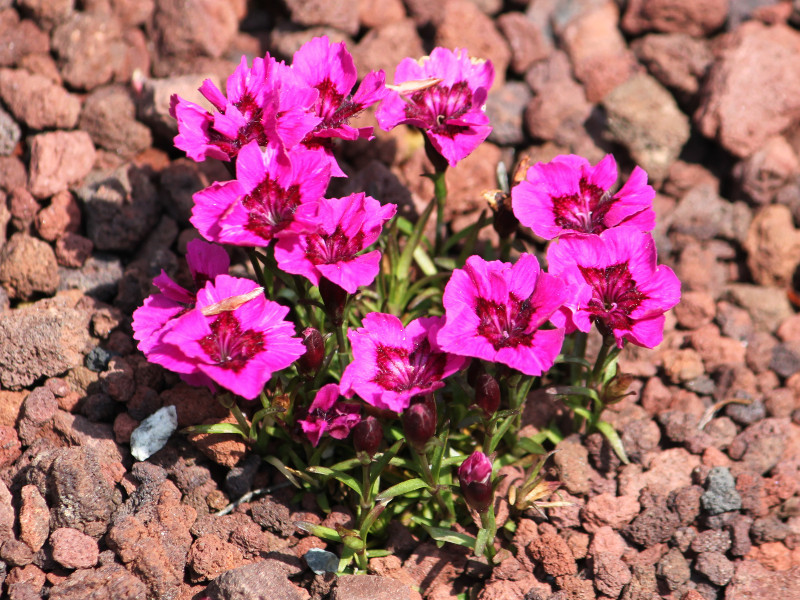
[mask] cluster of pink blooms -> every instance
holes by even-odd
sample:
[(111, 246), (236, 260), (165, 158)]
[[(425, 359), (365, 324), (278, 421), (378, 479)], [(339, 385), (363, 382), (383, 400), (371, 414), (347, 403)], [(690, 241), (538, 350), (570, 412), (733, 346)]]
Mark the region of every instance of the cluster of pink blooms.
[[(371, 138), (372, 127), (352, 127), (347, 120), (379, 101), (375, 117), (385, 130), (402, 123), (418, 126), (451, 166), (470, 154), (491, 132), (483, 107), (494, 76), (492, 63), (470, 59), (465, 52), (438, 48), (420, 62), (406, 59), (398, 66), (394, 86), (386, 86), (383, 71), (368, 73), (354, 92), (357, 76), (353, 60), (344, 45), (319, 37), (303, 45), (290, 66), (269, 57), (242, 62), (227, 82), (226, 95), (207, 80), (200, 90), (215, 112), (174, 96), (171, 110), (179, 125), (175, 144), (197, 162), (210, 158), (235, 162), (235, 179), (214, 184), (195, 194), (191, 222), (206, 240), (189, 243), (187, 259), (195, 287), (187, 291), (163, 273), (153, 282), (159, 289), (134, 314), (135, 339), (148, 359), (176, 372), (193, 384), (223, 387), (249, 400), (258, 396), (273, 373), (291, 366), (307, 349), (287, 319), (288, 308), (270, 300), (253, 281), (229, 276), (227, 252), (208, 242), (269, 249), (280, 269), (319, 285), (323, 278), (351, 295), (374, 282), (380, 268), (380, 250), (369, 250), (397, 209), (361, 193), (333, 199), (323, 197), (331, 177), (345, 175), (333, 156), (333, 139)], [(610, 195), (617, 178), (615, 160), (609, 155), (594, 167), (578, 156), (559, 156), (550, 163), (534, 165), (512, 193), (514, 215), (540, 237), (553, 240), (547, 253), (549, 272), (543, 271), (534, 255), (524, 254), (513, 264), (470, 256), (463, 269), (455, 269), (443, 293), (445, 316), (416, 319), (405, 325), (394, 314), (370, 313), (347, 335), (354, 355), (338, 383), (323, 386), (298, 423), (315, 446), (325, 434), (341, 440), (362, 420), (355, 396), (375, 407), (402, 414), (416, 398), (443, 388), (444, 379), (466, 367), (472, 357), (502, 364), (538, 377), (552, 366), (567, 332), (588, 331), (593, 323), (621, 347), (625, 340), (651, 348), (661, 341), (665, 312), (679, 301), (680, 284), (670, 269), (658, 266), (651, 231), (654, 226), (653, 189), (638, 166), (620, 192)]]

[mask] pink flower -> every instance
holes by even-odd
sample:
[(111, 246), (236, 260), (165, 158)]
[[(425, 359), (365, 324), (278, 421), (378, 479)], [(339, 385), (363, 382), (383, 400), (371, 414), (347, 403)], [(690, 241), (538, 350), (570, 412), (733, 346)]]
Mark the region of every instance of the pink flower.
[(294, 220), (296, 210), (302, 203), (313, 203), (322, 198), (330, 180), (330, 166), (322, 153), (308, 150), (299, 145), (283, 153), (274, 143), (261, 150), (257, 142), (251, 142), (240, 150), (236, 163), (237, 179), (211, 185), (193, 196), (195, 203), (190, 221), (206, 239), (222, 243), (245, 246), (262, 247), (288, 227)]
[(460, 466), (458, 470), (459, 483), (464, 497), (469, 506), (479, 512), (483, 512), (488, 509), (492, 501), (493, 493), (491, 477), (492, 473), (492, 463), (486, 455), (479, 451), (475, 451)]
[(613, 197), (609, 191), (617, 179), (616, 163), (612, 155), (607, 155), (593, 168), (586, 159), (575, 155), (562, 155), (555, 158), (549, 163), (537, 163), (528, 169), (526, 179), (512, 189), (512, 205), (514, 214), (522, 224), (531, 227), (535, 234), (545, 239), (552, 239), (565, 232), (575, 232), (595, 234), (616, 226), (628, 225), (647, 232), (655, 227), (655, 214), (651, 206), (656, 191), (647, 183), (647, 173), (637, 166), (624, 186)]
[(227, 161), (235, 158), (242, 147), (254, 141), (263, 146), (271, 141), (282, 148), (294, 146), (321, 121), (310, 112), (316, 100), (317, 92), (301, 84), (286, 66), (267, 55), (266, 59), (254, 58), (252, 69), (248, 68), (246, 57), (242, 57), (240, 64), (227, 81), (227, 99), (209, 79), (203, 82), (199, 90), (217, 111), (212, 115), (200, 106), (174, 95), (171, 99), (170, 113), (178, 122), (178, 134), (174, 140), (175, 146), (185, 151), (192, 160), (202, 161), (209, 157)]
[(578, 302), (568, 307), (566, 326), (588, 332), (592, 322), (596, 323), (602, 334), (614, 336), (618, 347), (622, 348), (625, 338), (637, 345), (652, 348), (659, 344), (663, 338), (664, 313), (678, 303), (680, 296), (680, 282), (671, 269), (665, 266), (657, 266), (656, 248), (652, 236), (633, 227), (621, 227), (606, 230), (598, 236), (573, 235), (560, 238), (550, 245), (547, 255), (550, 272), (564, 279), (571, 287), (584, 289), (576, 295)]
[(488, 262), (477, 256), (471, 256), (463, 269), (455, 269), (445, 288), (443, 302), (446, 313), (446, 322), (436, 339), (445, 351), (505, 364), (529, 375), (537, 376), (551, 367), (561, 348), (564, 335), (563, 329), (541, 329), (568, 296), (564, 283), (557, 278), (542, 272), (535, 256), (523, 253), (514, 265), (497, 261)]
[(443, 323), (443, 317), (422, 318), (413, 320), (405, 327), (397, 316), (380, 313), (369, 313), (363, 318), (363, 328), (349, 330), (348, 335), (353, 351), (353, 360), (345, 369), (340, 385), (344, 395), (357, 394), (370, 405), (400, 413), (407, 408), (412, 397), (427, 394), (445, 386), (443, 379), (464, 368), (469, 359), (442, 352), (436, 341), (436, 334)]
[(335, 384), (329, 384), (322, 387), (317, 393), (314, 400), (308, 409), (308, 413), (305, 419), (299, 419), (298, 421), (303, 431), (309, 439), (315, 448), (318, 444), (322, 437), (326, 432), (335, 439), (344, 440), (353, 428), (361, 421), (359, 404), (345, 401), (337, 402), (340, 396), (339, 386)]
[(359, 286), (371, 284), (379, 272), (380, 250), (375, 250), (362, 254), (358, 254), (377, 240), (385, 222), (394, 216), (397, 207), (393, 204), (381, 205), (378, 201), (360, 192), (343, 198), (333, 199), (321, 199), (317, 204), (300, 204), (295, 215), (296, 224), (284, 232), (275, 247), (275, 259), (282, 270), (308, 278), (315, 285), (319, 285), (320, 278), (324, 277), (350, 293), (355, 293)]
[(376, 112), (376, 117), (383, 130), (389, 130), (402, 123), (413, 125), (423, 129), (437, 151), (453, 166), (468, 155), (487, 138), (492, 129), (484, 112), (485, 101), (494, 78), (494, 70), (491, 62), (469, 58), (465, 49), (453, 51), (438, 46), (426, 57), (417, 62), (410, 58), (403, 59), (397, 67), (395, 75), (395, 85), (422, 80), (437, 79), (442, 81), (427, 88), (409, 92), (396, 91), (390, 92)]
[(383, 71), (371, 72), (365, 77), (355, 94), (350, 94), (358, 79), (355, 64), (351, 55), (347, 50), (344, 42), (332, 43), (327, 36), (314, 38), (302, 46), (294, 55), (292, 68), (304, 83), (319, 92), (313, 111), (322, 120), (302, 142), (309, 147), (321, 147), (330, 158), (333, 176), (345, 176), (331, 154), (330, 138), (353, 140), (361, 138), (372, 139), (373, 127), (353, 128), (347, 121), (369, 106), (383, 99), (387, 92), (384, 86), (385, 77)]
[(299, 338), (293, 337), (294, 325), (282, 319), (290, 309), (265, 298), (254, 281), (221, 274), (197, 293), (196, 308), (179, 317), (163, 338), (164, 344), (172, 350), (160, 364), (179, 373), (202, 373), (218, 384), (247, 399), (253, 399), (260, 393), (273, 372), (286, 368), (305, 352), (305, 348)]
[(172, 326), (175, 318), (194, 308), (197, 291), (221, 274), (227, 274), (229, 266), (229, 258), (224, 248), (196, 239), (188, 242), (186, 258), (193, 280), (194, 285), (192, 290), (187, 290), (173, 280), (162, 270), (160, 275), (155, 278), (153, 282), (160, 291), (148, 297), (140, 307), (133, 313), (133, 338), (139, 341), (138, 348), (151, 361), (159, 364), (164, 352), (172, 352), (163, 346), (163, 335)]

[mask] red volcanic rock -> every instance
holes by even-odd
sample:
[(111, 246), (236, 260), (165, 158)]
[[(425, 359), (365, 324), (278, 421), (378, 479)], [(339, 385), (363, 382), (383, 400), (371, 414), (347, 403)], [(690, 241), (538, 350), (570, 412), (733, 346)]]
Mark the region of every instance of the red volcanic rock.
[(757, 22), (747, 22), (725, 39), (721, 52), (721, 57), (712, 68), (703, 90), (701, 104), (695, 115), (695, 122), (704, 136), (717, 140), (727, 151), (744, 158), (759, 149), (770, 138), (800, 118), (800, 33), (784, 25), (767, 26)]
[(67, 189), (70, 185), (81, 181), (91, 171), (95, 158), (95, 149), (90, 137), (85, 131), (57, 132), (45, 133), (34, 136), (31, 145), (30, 176), (30, 192), (38, 198), (45, 198)]
[(70, 569), (83, 569), (92, 567), (97, 563), (99, 551), (97, 542), (92, 538), (72, 528), (58, 528), (49, 536), (54, 560), (64, 567)]

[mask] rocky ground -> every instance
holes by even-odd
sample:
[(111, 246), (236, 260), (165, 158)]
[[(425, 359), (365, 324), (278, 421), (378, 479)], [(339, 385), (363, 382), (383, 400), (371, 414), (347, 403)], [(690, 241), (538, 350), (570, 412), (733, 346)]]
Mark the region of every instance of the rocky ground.
[[(455, 598), (553, 600), (723, 600), (800, 598), (800, 289), (800, 2), (758, 0), (448, 0), (290, 0), (267, 2), (236, 0), (0, 0), (0, 545), (0, 593), (11, 599), (233, 598), (362, 600)], [(170, 93), (194, 99), (204, 77), (223, 82), (243, 54), (288, 57), (305, 41), (320, 33), (348, 42), (360, 70), (392, 69), (403, 56), (422, 56), (435, 45), (463, 48), (493, 61), (498, 76), (487, 106), (495, 129), (488, 142), (450, 173), (450, 218), (455, 231), (476, 217), (500, 160), (511, 166), (523, 153), (538, 161), (571, 151), (595, 161), (612, 150), (627, 170), (639, 163), (657, 188), (659, 258), (674, 268), (683, 282), (684, 298), (669, 318), (665, 340), (657, 351), (626, 351), (623, 368), (637, 376), (636, 395), (607, 412), (633, 461), (623, 466), (598, 436), (571, 436), (561, 444), (550, 477), (560, 479), (570, 507), (520, 515), (511, 554), (494, 569), (459, 552), (415, 539), (400, 526), (391, 535), (392, 556), (372, 560), (370, 576), (314, 575), (301, 557), (325, 542), (295, 531), (295, 520), (348, 521), (345, 510), (318, 516), (312, 502), (293, 506), (285, 489), (241, 505), (225, 517), (214, 513), (249, 490), (277, 484), (281, 479), (234, 439), (178, 436), (145, 463), (133, 461), (127, 440), (138, 422), (162, 406), (176, 405), (180, 427), (225, 417), (209, 394), (144, 361), (131, 338), (130, 317), (161, 268), (178, 273), (187, 241), (195, 236), (188, 223), (192, 192), (228, 175), (219, 164), (193, 164), (171, 148), (175, 125), (167, 114)], [(422, 150), (400, 129), (371, 142), (343, 148), (342, 162), (351, 176), (335, 192), (364, 191), (412, 210), (431, 196)], [(555, 402), (540, 399), (525, 421), (534, 429), (565, 413)]]

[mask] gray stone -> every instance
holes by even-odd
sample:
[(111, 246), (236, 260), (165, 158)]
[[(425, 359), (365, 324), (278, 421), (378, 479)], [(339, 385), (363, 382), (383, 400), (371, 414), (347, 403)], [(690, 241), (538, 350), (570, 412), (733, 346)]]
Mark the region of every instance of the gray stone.
[(177, 427), (177, 409), (173, 404), (162, 408), (142, 421), (138, 427), (132, 432), (130, 441), (131, 453), (137, 460), (144, 461), (163, 447)]
[(0, 156), (10, 156), (19, 142), (21, 135), (21, 131), (19, 126), (10, 114), (0, 107)]
[(739, 510), (742, 506), (742, 500), (735, 486), (735, 481), (729, 470), (724, 467), (713, 467), (709, 473), (707, 480), (707, 491), (701, 496), (701, 503), (705, 511), (711, 515), (716, 515), (730, 511)]

